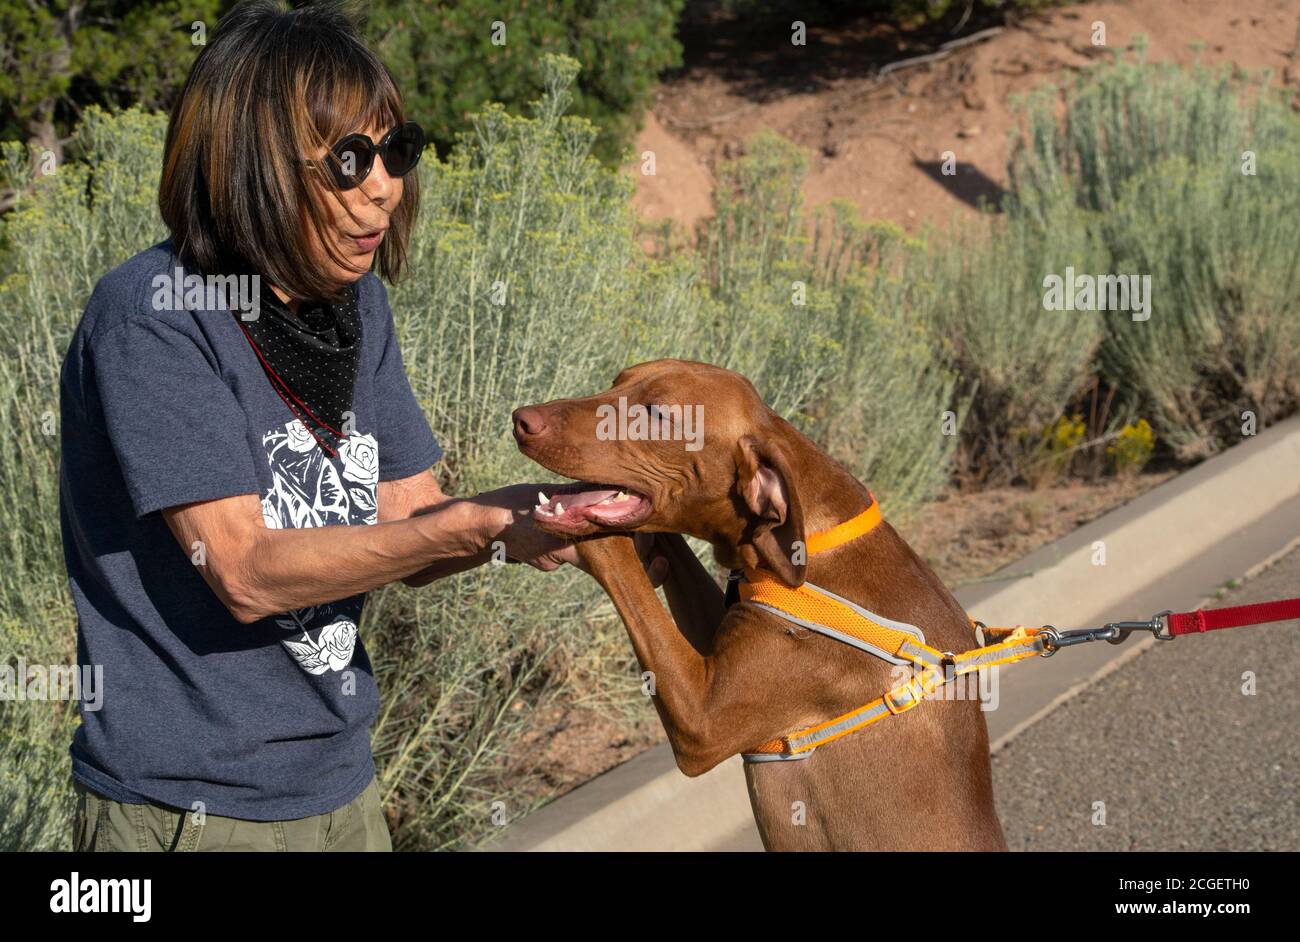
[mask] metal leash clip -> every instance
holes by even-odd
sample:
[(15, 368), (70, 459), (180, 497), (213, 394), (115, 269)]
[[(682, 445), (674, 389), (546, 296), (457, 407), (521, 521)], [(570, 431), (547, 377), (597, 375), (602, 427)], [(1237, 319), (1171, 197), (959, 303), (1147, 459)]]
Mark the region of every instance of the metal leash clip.
[(1108, 623), (1100, 628), (1089, 628), (1069, 630), (1061, 630), (1049, 625), (1042, 628), (1041, 633), (1044, 638), (1044, 650), (1041, 656), (1049, 657), (1062, 648), (1095, 641), (1104, 640), (1112, 644), (1124, 643), (1133, 631), (1150, 631), (1155, 638), (1164, 641), (1172, 640), (1175, 636), (1169, 633), (1165, 617), (1172, 613), (1166, 610), (1145, 621), (1124, 621)]
[(1114, 629), (1115, 633), (1105, 639), (1113, 644), (1124, 643), (1133, 631), (1151, 631), (1155, 638), (1162, 641), (1173, 640), (1175, 636), (1168, 630), (1166, 616), (1172, 614), (1171, 610), (1165, 610), (1153, 616), (1148, 620), (1140, 622), (1135, 621), (1108, 623), (1104, 629)]
[(1068, 630), (1062, 630), (1050, 625), (1044, 625), (1038, 634), (1044, 639), (1044, 648), (1041, 657), (1049, 657), (1055, 654), (1059, 649), (1098, 640), (1109, 639), (1111, 635), (1109, 626), (1102, 628), (1091, 628)]

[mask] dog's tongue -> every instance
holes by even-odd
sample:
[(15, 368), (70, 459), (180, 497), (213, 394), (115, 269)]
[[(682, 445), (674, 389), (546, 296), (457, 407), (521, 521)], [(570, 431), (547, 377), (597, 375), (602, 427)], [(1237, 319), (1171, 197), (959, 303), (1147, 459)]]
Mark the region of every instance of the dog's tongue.
[(549, 503), (548, 509), (554, 510), (555, 503), (559, 502), (566, 508), (575, 509), (591, 505), (615, 496), (620, 492), (618, 488), (602, 488), (559, 494), (552, 498)]
[(557, 506), (563, 508), (558, 512), (562, 515), (568, 512), (591, 506), (607, 499), (617, 496), (621, 491), (617, 488), (584, 483), (562, 486), (553, 496), (548, 497), (543, 493), (538, 493), (538, 502), (535, 509), (539, 512), (553, 515), (557, 513)]
[(626, 518), (630, 512), (641, 508), (645, 500), (639, 495), (630, 493), (617, 487), (581, 483), (569, 486), (571, 490), (562, 491), (550, 497), (540, 494), (534, 513), (557, 522), (565, 521), (572, 522), (583, 519), (599, 522), (611, 522)]

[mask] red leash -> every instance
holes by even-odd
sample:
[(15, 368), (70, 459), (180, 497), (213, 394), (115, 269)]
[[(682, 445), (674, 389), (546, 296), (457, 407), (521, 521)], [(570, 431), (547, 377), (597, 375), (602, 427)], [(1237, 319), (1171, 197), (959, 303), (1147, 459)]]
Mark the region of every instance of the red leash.
[(1300, 597), (1217, 609), (1200, 610), (1184, 613), (1168, 614), (1169, 633), (1174, 636), (1228, 628), (1262, 624), (1300, 618)]

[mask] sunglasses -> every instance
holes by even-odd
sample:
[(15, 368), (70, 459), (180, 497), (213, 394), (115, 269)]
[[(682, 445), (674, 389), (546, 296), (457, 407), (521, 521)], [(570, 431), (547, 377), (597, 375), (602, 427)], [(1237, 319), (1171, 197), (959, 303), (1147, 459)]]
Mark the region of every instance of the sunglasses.
[(389, 175), (393, 177), (403, 177), (419, 163), (426, 141), (424, 130), (416, 122), (407, 122), (388, 131), (377, 145), (365, 134), (357, 133), (346, 136), (331, 148), (332, 159), (325, 160), (339, 189), (348, 190), (359, 185), (369, 176), (377, 153), (381, 158)]

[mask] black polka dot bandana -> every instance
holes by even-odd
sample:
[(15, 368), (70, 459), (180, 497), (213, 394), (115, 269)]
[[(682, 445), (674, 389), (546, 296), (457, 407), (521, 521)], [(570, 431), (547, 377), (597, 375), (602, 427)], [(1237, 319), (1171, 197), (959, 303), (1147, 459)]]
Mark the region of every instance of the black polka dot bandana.
[(351, 410), (361, 348), (361, 322), (357, 299), (357, 286), (350, 285), (341, 301), (301, 301), (295, 314), (271, 290), (263, 291), (259, 315), (254, 321), (238, 321), (277, 394), (330, 455), (334, 455), (350, 428), (345, 430), (346, 414)]

